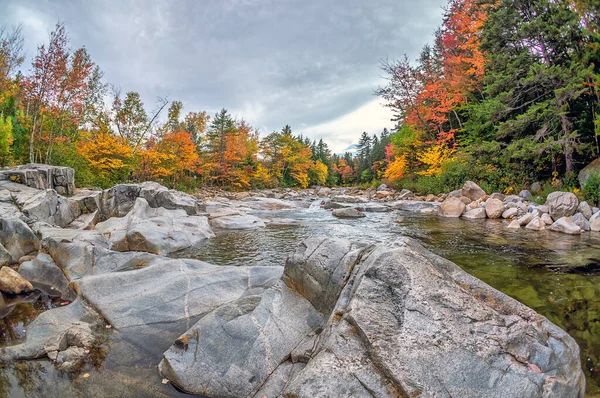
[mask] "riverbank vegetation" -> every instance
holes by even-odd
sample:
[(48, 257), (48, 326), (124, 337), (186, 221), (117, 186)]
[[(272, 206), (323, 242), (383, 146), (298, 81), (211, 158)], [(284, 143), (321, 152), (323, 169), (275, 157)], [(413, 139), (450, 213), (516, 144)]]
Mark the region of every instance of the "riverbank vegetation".
[(225, 108), (213, 115), (204, 110), (186, 109), (182, 102), (159, 98), (149, 107), (136, 91), (125, 91), (107, 83), (85, 47), (72, 49), (64, 24), (57, 24), (46, 43), (40, 45), (29, 69), (24, 64), (21, 28), (0, 30), (0, 166), (36, 162), (74, 167), (78, 185), (107, 187), (118, 182), (152, 180), (186, 191), (205, 185), (237, 190), (258, 188), (350, 185), (377, 186), (381, 181), (422, 194), (448, 192), (461, 186), (467, 180), (477, 181), (486, 191), (512, 193), (541, 180), (541, 192), (559, 189), (576, 190), (588, 197), (600, 196), (597, 186), (579, 186), (575, 173), (600, 154), (600, 21), (599, 6), (592, 0), (531, 1), (509, 0), (451, 0), (433, 43), (424, 47), (418, 59), (387, 60), (381, 63), (389, 82), (376, 91), (396, 114), (395, 127), (374, 136), (363, 132), (354, 153), (334, 154), (323, 140), (313, 140), (293, 133), (290, 125), (269, 134), (262, 134), (242, 118), (234, 118)]

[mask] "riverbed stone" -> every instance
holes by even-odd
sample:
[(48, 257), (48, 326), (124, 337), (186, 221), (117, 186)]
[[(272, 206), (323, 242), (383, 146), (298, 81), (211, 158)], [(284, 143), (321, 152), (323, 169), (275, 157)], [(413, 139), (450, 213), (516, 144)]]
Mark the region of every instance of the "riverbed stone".
[(487, 217), (486, 214), (486, 209), (481, 207), (476, 207), (478, 208), (475, 208), (465, 212), (461, 217), (468, 219), (484, 219)]
[(332, 201), (340, 203), (367, 203), (368, 199), (362, 196), (344, 195), (337, 195), (332, 198)]
[(505, 197), (505, 195), (497, 192), (490, 194), (490, 198), (494, 199), (498, 199), (499, 200), (504, 201)]
[(589, 222), (590, 226), (590, 230), (593, 231), (597, 232), (600, 231), (600, 211), (594, 213), (590, 219)]
[(509, 208), (505, 210), (502, 214), (502, 218), (506, 219), (510, 219), (516, 217), (519, 212), (519, 210), (515, 207), (511, 208)]
[(470, 200), (475, 201), (479, 199), (483, 196), (486, 195), (485, 191), (475, 183), (471, 181), (466, 181), (463, 186), (461, 190), (461, 191), (462, 196), (468, 197)]
[(524, 228), (529, 229), (538, 231), (545, 230), (546, 226), (546, 224), (539, 216), (535, 216)]
[(211, 218), (210, 221), (210, 225), (215, 229), (240, 230), (248, 229), (265, 228), (265, 223), (261, 218), (241, 212), (241, 214), (237, 214)]
[[(580, 364), (578, 346), (568, 334), (532, 310), (467, 274), (454, 264), (427, 251), (416, 241), (405, 237), (389, 244), (357, 246), (334, 239), (312, 238), (303, 243), (286, 266), (283, 281), (259, 294), (248, 295), (219, 307), (202, 318), (167, 350), (159, 367), (161, 374), (187, 393), (224, 397), (257, 397), (263, 385), (275, 386), (270, 395), (295, 397), (322, 396), (394, 397), (399, 396), (498, 396), (506, 397), (582, 396), (585, 383)], [(308, 362), (293, 372), (289, 370), (291, 357)], [(296, 347), (310, 346), (312, 340), (313, 346), (291, 356)], [(284, 369), (290, 376), (285, 383), (279, 382)], [(270, 375), (277, 380), (270, 383)]]
[(500, 218), (505, 210), (504, 204), (502, 200), (490, 197), (485, 203), (485, 210), (488, 218), (493, 219)]
[(50, 255), (43, 253), (39, 253), (35, 258), (30, 261), (26, 261), (19, 266), (18, 273), (24, 278), (33, 284), (35, 287), (44, 291), (51, 296), (59, 296), (64, 300), (72, 301), (76, 298), (76, 294), (73, 289), (69, 286), (69, 281), (65, 276), (63, 272), (54, 262)]
[(581, 228), (576, 224), (572, 221), (571, 217), (561, 217), (547, 228), (552, 231), (565, 233), (574, 235), (581, 234)]
[(384, 205), (396, 210), (400, 210), (418, 213), (427, 214), (438, 214), (439, 209), (442, 203), (438, 202), (430, 202), (411, 200), (400, 200), (398, 201), (385, 203)]
[(22, 276), (9, 266), (5, 266), (0, 269), (0, 291), (11, 294), (18, 294), (25, 293), (33, 291), (33, 287), (31, 283), (23, 278)]
[(123, 218), (114, 217), (104, 222), (97, 224), (95, 230), (100, 232), (111, 242), (113, 250), (122, 251), (143, 251), (161, 255), (165, 255), (193, 247), (197, 245), (203, 240), (214, 237), (213, 233), (205, 216), (190, 216), (184, 209), (170, 210), (162, 208), (151, 208), (146, 200), (142, 198), (138, 198), (130, 212)]
[(339, 218), (359, 218), (366, 217), (366, 215), (362, 212), (355, 208), (345, 208), (341, 209), (335, 209), (332, 211), (332, 215)]
[(517, 195), (507, 195), (506, 197), (505, 195), (504, 202), (505, 204), (512, 203), (516, 203), (522, 201), (522, 198)]
[(520, 226), (524, 226), (528, 224), (534, 217), (535, 216), (531, 213), (525, 213), (516, 220), (520, 225)]
[(397, 194), (396, 199), (401, 200), (410, 200), (414, 198), (414, 193), (411, 191), (407, 189), (402, 189), (398, 195)]
[(590, 229), (590, 225), (588, 220), (584, 215), (583, 213), (579, 212), (572, 216), (572, 221), (581, 228), (582, 231), (589, 231)]
[(512, 229), (520, 229), (521, 227), (521, 222), (518, 220), (520, 219), (513, 219), (507, 226), (507, 228)]
[(563, 217), (573, 216), (577, 210), (579, 203), (579, 201), (576, 195), (570, 192), (563, 192), (557, 191), (549, 194), (546, 201), (546, 204), (549, 208), (549, 212), (551, 216), (555, 221)]
[(581, 201), (578, 206), (577, 211), (583, 214), (584, 217), (588, 220), (590, 219), (593, 214), (591, 206), (585, 201)]
[(39, 239), (26, 223), (18, 218), (0, 218), (0, 266), (17, 263), (20, 258), (25, 255), (37, 250), (39, 246)]
[(548, 213), (543, 213), (541, 216), (541, 220), (547, 225), (551, 225), (554, 222), (551, 217)]
[(455, 197), (451, 197), (444, 200), (439, 208), (439, 215), (444, 217), (457, 218), (461, 216), (465, 210), (466, 206), (464, 202), (459, 198)]
[(529, 190), (522, 190), (521, 192), (520, 190), (519, 197), (520, 197), (524, 200), (528, 201), (532, 199), (533, 197), (533, 196)]

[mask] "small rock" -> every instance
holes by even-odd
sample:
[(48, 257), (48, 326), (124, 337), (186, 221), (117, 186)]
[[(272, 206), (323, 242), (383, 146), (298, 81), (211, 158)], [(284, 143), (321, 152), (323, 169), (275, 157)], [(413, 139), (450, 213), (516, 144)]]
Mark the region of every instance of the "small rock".
[(24, 279), (21, 275), (11, 268), (7, 266), (0, 268), (0, 291), (11, 294), (18, 294), (30, 292), (34, 290), (32, 284), (28, 281)]
[(466, 205), (471, 203), (472, 201), (471, 199), (465, 196), (461, 196), (459, 199), (465, 204), (466, 204)]
[(519, 229), (521, 228), (521, 224), (519, 220), (517, 219), (515, 219), (510, 222), (510, 223), (507, 227), (507, 228), (514, 229)]
[(522, 190), (519, 194), (519, 196), (525, 200), (530, 201), (533, 196), (530, 191), (526, 190)]
[(585, 218), (589, 220), (593, 214), (591, 206), (585, 201), (584, 201), (580, 203), (577, 209), (578, 212), (582, 213)]
[(524, 227), (527, 229), (535, 230), (540, 231), (545, 229), (546, 225), (544, 221), (539, 217), (535, 217)]
[(388, 190), (388, 186), (385, 184), (380, 184), (382, 185), (378, 186), (376, 190), (379, 192), (382, 191), (386, 191)]
[(547, 228), (552, 231), (565, 233), (568, 234), (581, 234), (581, 228), (576, 224), (572, 221), (571, 217), (561, 217)]
[(548, 213), (543, 213), (541, 216), (541, 220), (547, 225), (551, 225), (554, 222), (551, 217)]
[(488, 218), (495, 219), (501, 217), (505, 209), (502, 200), (496, 198), (490, 197), (485, 203), (485, 210)]
[(527, 225), (534, 217), (531, 213), (527, 213), (520, 217), (516, 220), (520, 225), (521, 226)]
[(572, 216), (572, 221), (581, 228), (582, 231), (589, 231), (590, 229), (590, 225), (587, 218), (585, 217), (583, 213), (579, 212)]
[(538, 206), (537, 207), (537, 208), (540, 212), (545, 213), (549, 213), (549, 210), (548, 206), (544, 205), (540, 205)]
[(497, 192), (496, 193), (492, 193), (490, 196), (490, 198), (497, 199), (503, 201), (504, 201), (505, 197), (505, 195)]
[(332, 213), (333, 216), (340, 218), (359, 218), (367, 216), (362, 212), (354, 208), (344, 208), (342, 209), (334, 209)]
[(472, 219), (485, 219), (486, 217), (486, 212), (485, 208), (477, 207), (477, 208), (470, 210), (466, 212), (462, 215), (463, 218)]
[(516, 208), (509, 208), (502, 213), (502, 218), (507, 219), (509, 219), (515, 217), (518, 213), (518, 209)]

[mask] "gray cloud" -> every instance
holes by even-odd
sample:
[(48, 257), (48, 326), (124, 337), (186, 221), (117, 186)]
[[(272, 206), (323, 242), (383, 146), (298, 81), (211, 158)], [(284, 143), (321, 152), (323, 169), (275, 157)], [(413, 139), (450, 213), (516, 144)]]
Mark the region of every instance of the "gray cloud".
[[(441, 21), (443, 0), (191, 0), (165, 1), (135, 0), (77, 1), (8, 0), (0, 25), (23, 23), (30, 58), (40, 41), (45, 39), (57, 20), (65, 22), (74, 47), (85, 45), (103, 70), (107, 81), (120, 86), (126, 91), (139, 91), (149, 108), (158, 95), (183, 101), (186, 110), (206, 110), (213, 112), (224, 106), (263, 130), (278, 129), (285, 124), (308, 127), (322, 125), (351, 113), (373, 100), (373, 89), (380, 83), (379, 60), (386, 57), (396, 58), (406, 53), (415, 57)], [(378, 132), (384, 125), (372, 127)], [(381, 123), (376, 117), (372, 123)]]

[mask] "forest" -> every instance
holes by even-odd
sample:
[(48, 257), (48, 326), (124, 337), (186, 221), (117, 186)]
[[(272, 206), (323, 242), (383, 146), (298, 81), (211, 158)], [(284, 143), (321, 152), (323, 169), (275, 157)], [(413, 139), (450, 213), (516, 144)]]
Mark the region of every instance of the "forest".
[(119, 182), (154, 180), (185, 191), (207, 186), (238, 190), (267, 188), (350, 185), (376, 186), (382, 182), (423, 193), (438, 193), (454, 189), (468, 179), (476, 181), (487, 191), (512, 192), (541, 180), (547, 189), (564, 188), (578, 191), (576, 172), (600, 155), (600, 6), (595, 0), (451, 0), (445, 9), (443, 23), (435, 33), (433, 43), (425, 46), (418, 59), (383, 60), (380, 65), (387, 78), (387, 84), (374, 90), (394, 112), (393, 130), (382, 128), (379, 135), (362, 134), (354, 152), (340, 155), (331, 152), (325, 142), (294, 134), (290, 125), (264, 135), (242, 118), (234, 118), (225, 108), (213, 115), (204, 110), (185, 110), (183, 102), (159, 97), (151, 107), (146, 106), (138, 93), (109, 84), (85, 47), (72, 49), (65, 24), (58, 23), (46, 43), (40, 44), (30, 66), (24, 64), (22, 28), (18, 26), (0, 28), (0, 167), (35, 162), (74, 167), (77, 185), (106, 187)]

